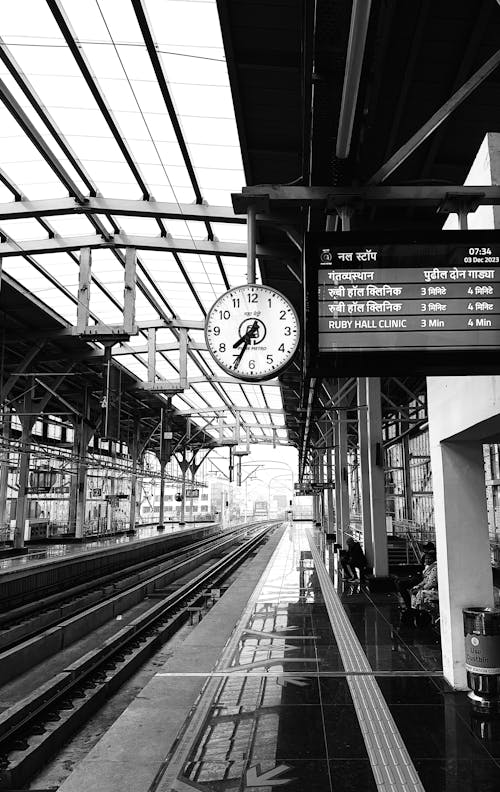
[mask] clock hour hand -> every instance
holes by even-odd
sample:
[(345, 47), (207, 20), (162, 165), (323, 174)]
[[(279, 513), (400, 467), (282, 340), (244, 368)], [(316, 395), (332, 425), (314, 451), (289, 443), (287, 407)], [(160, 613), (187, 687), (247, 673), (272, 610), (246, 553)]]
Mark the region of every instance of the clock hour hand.
[(249, 328), (247, 330), (238, 340), (234, 345), (233, 343), (233, 348), (239, 347), (242, 343), (246, 342), (248, 345), (249, 340), (257, 335), (258, 331), (258, 323), (256, 320), (253, 325)]

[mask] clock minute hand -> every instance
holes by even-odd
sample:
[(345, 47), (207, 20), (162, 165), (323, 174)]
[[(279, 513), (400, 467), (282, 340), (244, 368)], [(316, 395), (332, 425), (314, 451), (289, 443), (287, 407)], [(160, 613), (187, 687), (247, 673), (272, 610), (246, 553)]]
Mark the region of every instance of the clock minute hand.
[(237, 369), (249, 342), (248, 338), (243, 337), (238, 343), (238, 345), (244, 341), (244, 343), (243, 347), (241, 351), (235, 360), (233, 365), (233, 369), (235, 370)]

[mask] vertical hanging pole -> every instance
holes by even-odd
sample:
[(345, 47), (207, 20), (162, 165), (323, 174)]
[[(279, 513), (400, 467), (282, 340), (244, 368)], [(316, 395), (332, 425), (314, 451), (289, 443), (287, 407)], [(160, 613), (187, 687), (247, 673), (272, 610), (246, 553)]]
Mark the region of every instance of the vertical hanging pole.
[(235, 431), (234, 440), (237, 445), (240, 444), (240, 412), (236, 410), (236, 414)]
[(459, 226), (460, 230), (468, 230), (468, 213), (467, 209), (466, 204), (461, 204), (457, 213), (458, 214)]
[(188, 333), (187, 328), (179, 328), (179, 360), (180, 382), (180, 386), (183, 390), (187, 388), (187, 349), (188, 345), (187, 338)]
[(256, 281), (256, 205), (249, 205), (247, 211), (247, 280), (248, 284), (254, 284)]
[(89, 318), (90, 294), (91, 272), (91, 251), (89, 247), (83, 247), (80, 252), (79, 285), (78, 292), (77, 315), (77, 331), (83, 334), (88, 326)]
[(3, 266), (3, 259), (4, 258), (0, 257), (0, 289), (1, 287), (2, 274)]
[(126, 248), (125, 265), (124, 292), (124, 305), (123, 318), (124, 332), (132, 335), (137, 332), (135, 320), (136, 286), (136, 266), (137, 256), (136, 249), (132, 248)]
[(148, 330), (148, 382), (152, 383), (155, 381), (156, 371), (156, 328), (149, 327)]

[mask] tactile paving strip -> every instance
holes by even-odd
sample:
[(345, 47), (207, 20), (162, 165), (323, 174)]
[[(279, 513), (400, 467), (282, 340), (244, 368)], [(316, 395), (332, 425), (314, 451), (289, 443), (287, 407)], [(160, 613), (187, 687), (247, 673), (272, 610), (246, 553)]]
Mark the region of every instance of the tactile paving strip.
[(371, 667), (331, 581), (316, 544), (313, 530), (307, 529), (307, 535), (331, 624), (339, 649), (353, 701), (377, 786), (380, 792), (426, 792), (421, 782), (388, 707), (373, 674)]

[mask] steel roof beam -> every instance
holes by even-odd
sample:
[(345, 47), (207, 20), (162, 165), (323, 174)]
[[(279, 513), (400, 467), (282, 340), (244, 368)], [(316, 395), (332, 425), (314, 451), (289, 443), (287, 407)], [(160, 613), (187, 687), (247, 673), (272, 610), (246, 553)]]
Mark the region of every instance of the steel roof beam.
[(92, 195), (96, 195), (98, 190), (95, 184), (73, 151), (53, 120), (48, 113), (43, 103), (26, 77), (21, 68), (14, 58), (3, 40), (0, 37), (0, 58), (3, 62), (39, 117), (47, 128), (69, 161)]
[(0, 77), (0, 97), (7, 109), (31, 142), (45, 161), (57, 176), (66, 188), (78, 201), (82, 202), (86, 199), (78, 186), (69, 174), (61, 164), (40, 133), (2, 79)]
[(496, 51), (454, 94), (428, 119), (426, 123), (375, 172), (369, 180), (369, 183), (377, 183), (385, 180), (445, 121), (484, 81), (500, 64), (500, 50)]
[(146, 47), (151, 63), (153, 69), (174, 130), (179, 147), (195, 193), (197, 203), (201, 204), (203, 199), (190, 156), (178, 118), (163, 71), (162, 65), (154, 42), (151, 33), (151, 27), (148, 20), (146, 11), (141, 0), (132, 0), (132, 4)]
[(236, 214), (246, 214), (248, 206), (263, 200), (273, 209), (272, 201), (279, 209), (307, 206), (319, 208), (327, 208), (327, 204), (332, 208), (352, 203), (363, 203), (371, 205), (402, 206), (412, 206), (437, 209), (450, 193), (466, 199), (474, 195), (480, 205), (500, 205), (500, 185), (473, 186), (453, 185), (380, 185), (370, 184), (352, 187), (316, 186), (312, 187), (263, 184), (243, 188), (242, 193), (232, 193), (233, 208)]
[(47, 3), (68, 46), (98, 107), (102, 114), (121, 152), (140, 188), (145, 199), (149, 198), (151, 193), (116, 122), (104, 96), (101, 92), (81, 45), (77, 41), (60, 0), (47, 0)]
[[(111, 248), (115, 249), (128, 248), (135, 248), (139, 250), (165, 251), (173, 253), (182, 253), (206, 255), (220, 255), (244, 258), (248, 250), (244, 243), (220, 242), (204, 240), (176, 239), (169, 237), (129, 235), (122, 233), (107, 236), (95, 235), (68, 237), (55, 236), (51, 239), (11, 241), (0, 243), (0, 256), (30, 255), (74, 251), (86, 246), (93, 249)], [(283, 257), (284, 253), (277, 249), (262, 245), (257, 245), (257, 256), (268, 258)]]
[[(84, 198), (83, 204), (71, 197), (35, 200), (29, 200), (20, 189), (16, 187), (6, 173), (0, 169), (0, 179), (15, 197), (14, 201), (0, 203), (0, 219), (14, 219), (33, 218), (68, 215), (110, 215), (152, 218), (160, 218), (210, 223), (223, 223), (246, 225), (247, 221), (246, 215), (236, 215), (231, 207), (166, 202), (151, 200), (141, 200), (110, 198), (100, 196)], [(272, 215), (258, 212), (256, 218), (258, 223), (272, 225), (282, 228), (284, 232), (293, 236), (292, 243), (300, 247), (300, 239), (296, 231), (290, 225), (291, 219), (285, 215)]]

